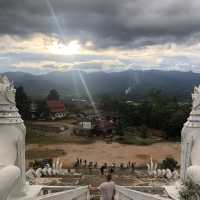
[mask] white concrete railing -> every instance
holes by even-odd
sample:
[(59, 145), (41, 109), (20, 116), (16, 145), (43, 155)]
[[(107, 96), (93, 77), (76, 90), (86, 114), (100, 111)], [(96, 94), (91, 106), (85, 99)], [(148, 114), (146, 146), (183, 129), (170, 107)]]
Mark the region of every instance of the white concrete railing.
[[(56, 193), (50, 193), (39, 197), (35, 200), (90, 200), (90, 193), (88, 189), (88, 186), (80, 187), (64, 187), (60, 186), (56, 187), (52, 186), (48, 186), (43, 188), (49, 192), (54, 192)], [(167, 198), (159, 197), (155, 195), (150, 195), (152, 194), (145, 193), (127, 188), (123, 186), (118, 186), (117, 184), (116, 188), (116, 192), (115, 199), (118, 200), (170, 200)], [(67, 190), (59, 192), (56, 192), (57, 190), (61, 190), (63, 189), (67, 189)]]
[[(89, 191), (87, 186), (83, 186), (85, 187), (79, 187), (75, 189), (72, 189), (65, 191), (55, 193), (51, 193), (46, 195), (43, 195), (37, 198), (36, 200), (56, 200), (54, 199), (59, 200), (89, 200), (90, 198), (90, 196)], [(50, 188), (53, 189), (53, 188), (54, 187)]]
[(122, 186), (116, 186), (116, 196), (115, 196), (117, 200), (168, 200), (168, 198), (159, 197), (154, 195), (149, 194), (140, 192), (135, 190), (132, 190)]
[(73, 189), (77, 189), (79, 187), (75, 186), (43, 186), (41, 187), (40, 196), (54, 193), (58, 192), (62, 192), (66, 191), (65, 192)]

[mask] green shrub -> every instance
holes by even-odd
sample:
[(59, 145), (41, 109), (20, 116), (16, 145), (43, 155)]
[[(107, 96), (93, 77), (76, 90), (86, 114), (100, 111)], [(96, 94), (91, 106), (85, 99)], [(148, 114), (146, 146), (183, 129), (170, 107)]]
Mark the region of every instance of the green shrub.
[(179, 193), (180, 197), (180, 200), (199, 200), (200, 198), (200, 186), (190, 181), (186, 181), (184, 186)]
[(175, 159), (171, 157), (167, 157), (166, 159), (162, 161), (161, 166), (161, 168), (165, 169), (169, 168), (168, 169), (172, 170), (172, 171), (178, 167), (177, 165), (178, 163)]
[(126, 135), (117, 139), (118, 142), (122, 144), (142, 145), (149, 145), (154, 143), (155, 141), (154, 139), (150, 138), (144, 138), (131, 134), (126, 134)]

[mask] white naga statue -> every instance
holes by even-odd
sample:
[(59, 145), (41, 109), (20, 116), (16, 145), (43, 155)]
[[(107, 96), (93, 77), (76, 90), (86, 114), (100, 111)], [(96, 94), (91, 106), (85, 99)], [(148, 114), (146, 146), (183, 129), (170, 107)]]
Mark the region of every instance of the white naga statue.
[(0, 76), (0, 200), (12, 199), (12, 195), (16, 197), (23, 195), (23, 191), (25, 184), (25, 136), (26, 132), (25, 127), (16, 107), (15, 102), (15, 90), (13, 84), (9, 82), (6, 76)]
[(200, 86), (194, 88), (194, 94), (193, 92), (192, 97), (193, 103), (192, 110), (189, 117), (182, 130), (182, 141), (181, 160), (181, 178), (183, 182), (187, 180), (187, 178), (188, 178), (195, 183), (200, 185)]

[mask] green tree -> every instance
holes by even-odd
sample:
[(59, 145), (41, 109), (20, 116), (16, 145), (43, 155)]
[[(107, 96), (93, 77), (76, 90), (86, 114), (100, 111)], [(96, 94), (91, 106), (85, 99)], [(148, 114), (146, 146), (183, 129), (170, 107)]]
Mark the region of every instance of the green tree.
[(186, 121), (189, 114), (189, 109), (184, 109), (183, 105), (182, 107), (177, 108), (177, 111), (173, 112), (170, 117), (166, 122), (166, 126), (165, 129), (167, 134), (167, 138), (180, 138), (181, 136), (181, 130), (183, 126), (183, 125)]
[(49, 100), (59, 100), (60, 98), (60, 96), (58, 92), (56, 91), (58, 90), (53, 89), (51, 90), (50, 91), (47, 98)]
[(16, 105), (22, 118), (22, 119), (27, 120), (31, 118), (30, 105), (30, 100), (25, 92), (23, 87), (21, 86), (17, 88), (16, 91)]
[[(177, 99), (173, 96), (169, 96), (164, 94), (160, 91), (153, 90), (149, 95), (147, 95), (143, 102), (129, 103), (126, 102), (126, 99), (113, 97), (114, 96), (103, 96), (101, 99), (101, 109), (109, 112), (116, 113), (120, 118), (121, 123), (122, 123), (124, 128), (131, 126), (145, 126), (146, 128), (150, 128), (162, 130), (167, 134), (163, 135), (171, 139), (179, 139), (182, 127), (188, 116), (190, 109), (190, 105), (178, 103)], [(148, 137), (148, 133), (144, 131), (141, 131), (143, 138)]]
[(37, 118), (47, 118), (49, 113), (48, 114), (48, 110), (47, 105), (45, 100), (40, 100), (36, 102), (37, 104), (36, 114)]
[(146, 125), (143, 124), (140, 128), (141, 136), (144, 140), (145, 139), (148, 137), (148, 130), (146, 126)]
[(200, 187), (199, 185), (194, 183), (190, 180), (188, 180), (184, 183), (184, 187), (181, 187), (181, 189), (179, 193), (180, 197), (180, 200), (199, 200), (200, 198)]
[(174, 158), (168, 157), (166, 159), (162, 161), (161, 166), (163, 169), (167, 169), (167, 168), (173, 171), (174, 170), (178, 167), (177, 165), (178, 163)]

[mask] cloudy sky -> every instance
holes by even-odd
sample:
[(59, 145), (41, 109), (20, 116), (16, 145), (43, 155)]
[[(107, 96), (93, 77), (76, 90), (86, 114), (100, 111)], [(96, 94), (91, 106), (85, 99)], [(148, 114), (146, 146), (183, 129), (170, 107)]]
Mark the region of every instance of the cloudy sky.
[(152, 69), (189, 71), (200, 72), (200, 1), (198, 0), (133, 0), (0, 0), (0, 72), (9, 71), (22, 71), (36, 73), (46, 73), (52, 71), (78, 69), (89, 71), (101, 70), (110, 71), (118, 71), (128, 69)]

